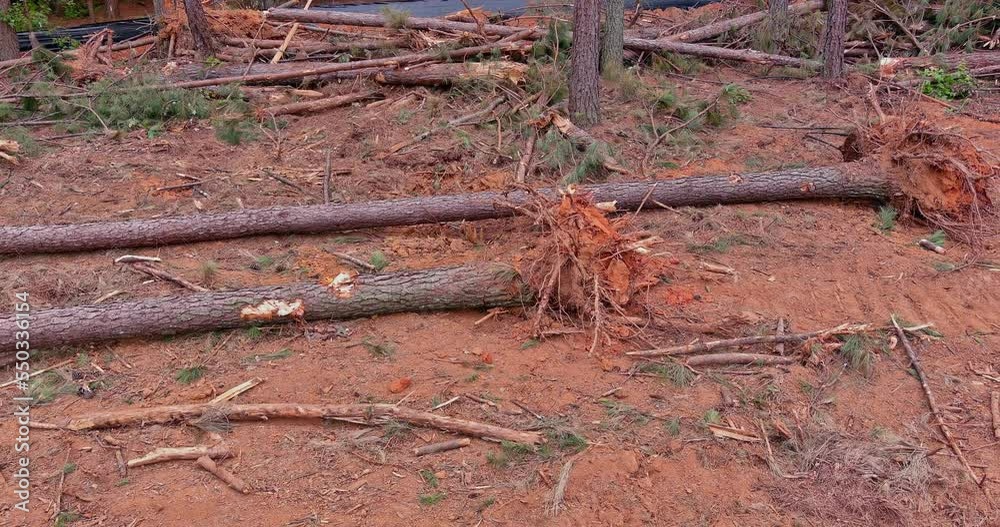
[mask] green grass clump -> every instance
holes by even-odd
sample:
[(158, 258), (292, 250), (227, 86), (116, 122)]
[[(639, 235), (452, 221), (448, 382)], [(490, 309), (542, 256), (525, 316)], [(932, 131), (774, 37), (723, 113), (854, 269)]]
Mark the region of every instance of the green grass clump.
[(681, 434), (681, 423), (680, 418), (675, 417), (668, 420), (664, 422), (664, 427), (668, 434), (675, 437)]
[(75, 393), (76, 389), (74, 385), (56, 371), (51, 371), (36, 376), (29, 381), (26, 396), (32, 398), (32, 404), (43, 404), (51, 402), (60, 395), (71, 393)]
[(406, 27), (408, 21), (410, 16), (409, 12), (395, 9), (384, 5), (380, 10), (385, 20), (385, 27), (392, 29), (400, 29)]
[(179, 370), (175, 376), (175, 380), (182, 384), (190, 384), (202, 378), (207, 371), (206, 367), (200, 365)]
[(501, 449), (499, 452), (493, 451), (486, 453), (487, 462), (492, 466), (499, 469), (507, 468), (520, 461), (527, 456), (536, 452), (533, 446), (521, 443), (506, 441), (501, 441)]
[(721, 413), (717, 410), (715, 408), (707, 410), (703, 417), (703, 421), (707, 424), (717, 424), (721, 422)]
[(433, 488), (437, 488), (439, 484), (439, 480), (433, 471), (427, 469), (423, 469), (419, 471), (420, 478), (430, 487)]
[(938, 99), (947, 100), (956, 100), (968, 98), (974, 91), (976, 87), (975, 80), (964, 65), (951, 73), (935, 67), (928, 68), (920, 73), (924, 80), (920, 88), (922, 93)]
[(930, 235), (925, 239), (939, 246), (943, 246), (947, 240), (947, 236), (944, 230), (936, 230)]
[(60, 511), (56, 516), (53, 525), (55, 527), (65, 527), (81, 519), (82, 517), (79, 513), (72, 511)]
[(663, 380), (671, 383), (679, 387), (689, 386), (694, 381), (694, 374), (687, 368), (675, 362), (670, 362), (663, 364), (653, 363), (640, 366), (639, 371), (646, 373), (652, 373), (657, 375)]
[(4, 130), (0, 134), (0, 138), (16, 141), (19, 145), (18, 157), (33, 157), (37, 156), (43, 152), (43, 147), (32, 137), (27, 129), (23, 127), (12, 127)]
[(385, 341), (381, 342), (376, 342), (366, 337), (360, 344), (367, 349), (372, 356), (379, 358), (389, 358), (393, 356), (396, 350), (395, 345), (390, 342)]
[(582, 436), (570, 431), (556, 431), (548, 434), (551, 443), (553, 443), (561, 450), (571, 451), (575, 453), (584, 450), (588, 445), (588, 441)]
[(373, 266), (376, 272), (379, 272), (386, 268), (390, 263), (390, 261), (387, 256), (383, 252), (379, 250), (372, 253), (369, 259), (369, 264)]
[(437, 504), (443, 500), (446, 496), (446, 494), (442, 492), (434, 492), (436, 493), (421, 495), (419, 497), (419, 501), (421, 505), (428, 506), (432, 506)]
[(841, 338), (842, 342), (839, 352), (847, 361), (851, 368), (866, 376), (871, 375), (876, 357), (876, 354), (873, 344), (869, 338), (862, 335), (852, 334)]
[(885, 205), (880, 207), (877, 213), (876, 227), (883, 233), (891, 232), (896, 226), (898, 215), (898, 211), (891, 205)]

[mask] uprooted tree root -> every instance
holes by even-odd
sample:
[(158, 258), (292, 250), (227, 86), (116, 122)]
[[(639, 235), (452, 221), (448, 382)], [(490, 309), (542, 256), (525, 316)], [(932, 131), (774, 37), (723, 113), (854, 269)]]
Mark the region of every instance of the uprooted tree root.
[(612, 320), (627, 320), (626, 307), (636, 302), (640, 292), (654, 284), (663, 266), (657, 260), (648, 256), (649, 246), (658, 242), (659, 238), (640, 232), (627, 232), (632, 215), (609, 219), (605, 211), (613, 211), (613, 204), (595, 204), (590, 197), (571, 186), (556, 202), (539, 195), (529, 206), (517, 208), (534, 220), (546, 233), (522, 260), (519, 269), (523, 278), (537, 293), (538, 303), (534, 321), (534, 333), (540, 336), (545, 317), (563, 321), (570, 318), (589, 320), (595, 334), (589, 351), (594, 352), (602, 337), (612, 334), (623, 336), (628, 330)]
[(994, 156), (977, 148), (972, 141), (956, 132), (937, 128), (924, 118), (895, 118), (848, 137), (843, 148), (846, 161), (867, 157), (879, 163), (900, 191), (900, 209), (947, 232), (949, 236), (978, 248), (987, 239), (1000, 235), (1000, 212), (995, 205), (996, 180), (1000, 175), (1000, 166)]

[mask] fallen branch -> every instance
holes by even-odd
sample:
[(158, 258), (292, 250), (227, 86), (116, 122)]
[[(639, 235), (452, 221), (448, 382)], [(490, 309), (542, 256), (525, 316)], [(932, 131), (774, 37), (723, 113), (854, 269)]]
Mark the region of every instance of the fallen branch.
[[(278, 49), (276, 53), (270, 62), (272, 63), (276, 63), (280, 62), (284, 54), (299, 28), (299, 23), (295, 22), (291, 27), (286, 35), (284, 40)], [(307, 0), (303, 10), (308, 10), (311, 6), (313, 0)]]
[(196, 463), (202, 468), (215, 476), (237, 491), (244, 494), (249, 493), (249, 487), (244, 481), (227, 470), (219, 466), (208, 456), (197, 457)]
[(993, 391), (991, 393), (990, 402), (992, 425), (994, 437), (1000, 440), (1000, 392)]
[(553, 491), (553, 496), (549, 511), (551, 515), (558, 515), (562, 508), (566, 489), (575, 459), (571, 458), (565, 463), (560, 472), (560, 476), (556, 486)]
[(699, 355), (686, 359), (684, 363), (688, 366), (695, 367), (733, 365), (754, 366), (769, 366), (795, 363), (797, 359), (793, 357), (774, 355), (747, 353), (715, 353), (717, 354)]
[[(121, 42), (110, 46), (102, 46), (96, 49), (99, 52), (104, 53), (109, 51), (118, 51), (140, 47), (157, 43), (158, 36), (148, 36), (133, 40)], [(10, 67), (30, 64), (34, 62), (34, 58), (32, 54), (15, 59), (0, 61), (0, 68), (6, 68)], [(68, 50), (58, 54), (64, 57), (73, 57), (79, 54), (81, 48)]]
[(386, 69), (377, 73), (374, 77), (376, 81), (383, 84), (398, 85), (446, 87), (458, 82), (487, 81), (505, 81), (514, 84), (519, 84), (524, 81), (528, 71), (528, 66), (522, 63), (500, 60), (502, 61), (446, 63), (421, 65), (411, 68)]
[(421, 456), (443, 452), (465, 447), (471, 445), (471, 440), (468, 438), (460, 438), (452, 440), (429, 444), (421, 447), (415, 448), (413, 453), (417, 456)]
[(149, 264), (141, 262), (130, 263), (130, 267), (141, 272), (179, 285), (187, 289), (198, 292), (206, 292), (210, 290), (166, 271), (155, 267)]
[(968, 462), (943, 419), (922, 367), (918, 356), (909, 341), (904, 330), (893, 315), (891, 319), (897, 336), (904, 348), (923, 390), (932, 413), (948, 445), (962, 464), (974, 482), (981, 487), (982, 483)]
[(586, 131), (572, 123), (569, 119), (553, 111), (540, 118), (539, 126), (544, 126), (549, 123), (556, 127), (578, 150), (584, 151), (590, 148), (599, 148), (599, 157), (604, 168), (610, 171), (625, 174), (629, 174), (628, 170), (616, 161), (610, 153), (605, 143), (598, 141)]
[[(508, 265), (486, 264), (354, 277), (344, 272), (328, 284), (303, 283), (220, 292), (193, 293), (110, 304), (87, 305), (32, 311), (32, 349), (136, 337), (151, 337), (264, 324), (279, 324), (302, 320), (349, 319), (386, 313), (458, 309), (481, 309), (530, 303), (530, 294), (522, 290), (516, 274)], [(0, 319), (0, 349), (9, 350), (5, 355), (13, 355), (18, 320), (13, 315)]]
[[(486, 192), (445, 196), (423, 197), (352, 204), (275, 207), (162, 218), (60, 225), (0, 226), (0, 254), (23, 254), (65, 252), (186, 243), (270, 234), (313, 233), (455, 221), (470, 221), (514, 216), (518, 210), (504, 204), (524, 207), (534, 197), (524, 191)], [(876, 200), (889, 198), (898, 190), (874, 163), (863, 161), (821, 168), (784, 170), (756, 174), (696, 176), (651, 182), (615, 183), (579, 187), (580, 191), (592, 193), (594, 202), (616, 202), (617, 211), (634, 210), (644, 203), (674, 207), (805, 199), (839, 198)], [(538, 189), (543, 196), (557, 198), (560, 188)]]
[(382, 94), (372, 91), (368, 91), (313, 100), (274, 106), (262, 109), (257, 112), (259, 116), (268, 118), (280, 115), (298, 114), (307, 113), (314, 113), (352, 104), (357, 102), (381, 98)]
[(217, 404), (230, 401), (231, 400), (243, 393), (262, 383), (262, 379), (258, 377), (254, 377), (226, 391), (212, 399), (208, 404)]
[(467, 124), (477, 123), (489, 116), (491, 116), (496, 109), (507, 100), (505, 96), (500, 96), (490, 103), (487, 107), (469, 114), (455, 118), (442, 125), (423, 132), (411, 139), (392, 145), (388, 150), (389, 153), (396, 153), (402, 150), (418, 143), (437, 133), (456, 127)]
[(684, 355), (709, 352), (718, 349), (772, 343), (785, 343), (802, 342), (809, 339), (833, 335), (855, 333), (869, 331), (872, 327), (866, 324), (858, 325), (845, 324), (832, 328), (810, 332), (779, 335), (754, 336), (695, 343), (665, 348), (660, 348), (641, 351), (626, 352), (626, 355), (641, 358)]
[[(768, 11), (764, 10), (733, 18), (727, 19), (700, 27), (664, 37), (668, 40), (682, 42), (695, 42), (709, 39), (727, 32), (757, 23), (764, 20), (770, 16)], [(822, 9), (824, 2), (820, 0), (809, 0), (788, 6), (787, 13), (791, 15), (801, 15), (811, 13)]]
[(544, 434), (536, 432), (527, 432), (410, 409), (391, 404), (354, 404), (332, 405), (283, 403), (221, 406), (206, 404), (179, 405), (96, 413), (75, 417), (66, 424), (65, 429), (79, 431), (144, 424), (164, 424), (201, 418), (224, 418), (229, 421), (266, 421), (279, 418), (294, 419), (331, 419), (371, 425), (384, 423), (392, 420), (495, 441), (509, 441), (527, 444), (540, 444), (545, 442)]
[(170, 448), (172, 447), (159, 448), (143, 456), (133, 459), (127, 461), (126, 466), (131, 468), (163, 462), (179, 460), (195, 460), (201, 457), (223, 458), (231, 456), (230, 450), (224, 446), (212, 446), (201, 445), (197, 446)]
[(533, 160), (534, 152), (537, 141), (537, 131), (532, 127), (529, 131), (529, 135), (526, 141), (525, 149), (518, 163), (515, 173), (515, 182), (521, 184), (525, 182), (527, 176), (530, 172), (533, 165)]

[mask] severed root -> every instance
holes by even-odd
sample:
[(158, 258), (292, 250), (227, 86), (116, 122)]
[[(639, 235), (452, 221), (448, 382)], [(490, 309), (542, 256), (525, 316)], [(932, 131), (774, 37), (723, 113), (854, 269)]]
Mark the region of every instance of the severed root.
[(196, 459), (197, 464), (204, 469), (214, 475), (234, 489), (241, 493), (246, 494), (249, 492), (249, 487), (243, 480), (222, 467), (219, 467), (209, 456), (203, 456)]
[(179, 405), (94, 413), (76, 417), (66, 423), (65, 428), (76, 431), (142, 424), (160, 424), (200, 418), (204, 416), (223, 417), (229, 421), (264, 421), (274, 418), (301, 418), (342, 420), (362, 424), (380, 424), (393, 420), (496, 441), (509, 441), (528, 444), (540, 444), (545, 442), (544, 434), (534, 432), (524, 432), (488, 424), (448, 417), (387, 404), (355, 404), (331, 405), (280, 403), (224, 406), (207, 404)]
[(180, 460), (193, 460), (201, 457), (218, 458), (223, 458), (231, 456), (231, 452), (227, 447), (221, 446), (210, 446), (200, 445), (201, 446), (184, 447), (170, 448), (172, 447), (159, 448), (143, 456), (133, 459), (127, 461), (126, 466), (132, 468), (162, 462)]

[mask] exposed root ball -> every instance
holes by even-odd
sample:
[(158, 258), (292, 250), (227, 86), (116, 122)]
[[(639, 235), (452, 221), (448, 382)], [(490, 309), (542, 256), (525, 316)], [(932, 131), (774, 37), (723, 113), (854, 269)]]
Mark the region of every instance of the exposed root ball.
[(616, 333), (615, 325), (606, 314), (607, 310), (624, 316), (624, 307), (634, 302), (638, 293), (656, 282), (661, 266), (657, 261), (647, 256), (649, 246), (661, 240), (641, 233), (624, 233), (629, 216), (609, 220), (605, 211), (614, 209), (612, 204), (594, 204), (589, 196), (579, 194), (571, 186), (556, 204), (539, 196), (531, 210), (523, 211), (543, 226), (545, 235), (540, 243), (532, 249), (521, 265), (521, 275), (538, 293), (539, 303), (535, 323), (535, 332), (540, 334), (543, 316), (547, 314), (557, 318), (571, 316), (591, 321), (595, 327), (594, 350), (601, 334)]
[(968, 139), (954, 131), (938, 129), (925, 119), (909, 119), (897, 118), (867, 130), (862, 134), (850, 135), (844, 145), (845, 158), (868, 156), (881, 164), (888, 175), (899, 188), (903, 198), (902, 208), (947, 231), (952, 236), (970, 243), (977, 243), (997, 234), (1000, 223), (995, 202), (996, 183), (1000, 172), (997, 160), (979, 149)]

